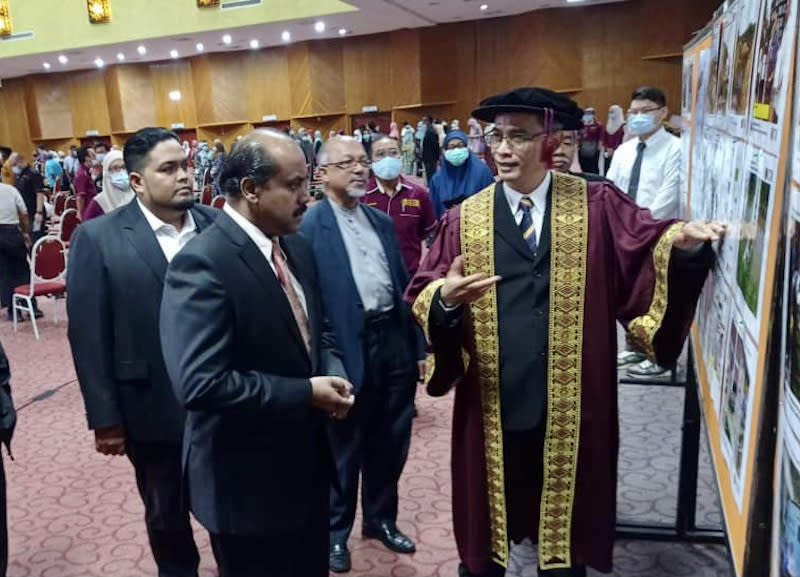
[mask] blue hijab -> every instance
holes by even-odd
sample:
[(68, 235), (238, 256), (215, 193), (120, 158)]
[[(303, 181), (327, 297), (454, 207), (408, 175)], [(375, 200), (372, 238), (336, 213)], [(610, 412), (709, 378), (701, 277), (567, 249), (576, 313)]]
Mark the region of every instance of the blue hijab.
[(456, 167), (449, 163), (443, 156), (449, 142), (454, 139), (462, 140), (466, 146), (468, 142), (468, 136), (461, 130), (453, 130), (446, 135), (442, 149), (442, 158), (438, 169), (430, 181), (430, 194), (438, 219), (449, 206), (459, 203), (490, 185), (494, 182), (494, 178), (488, 166), (473, 153), (469, 152), (469, 157), (463, 165)]

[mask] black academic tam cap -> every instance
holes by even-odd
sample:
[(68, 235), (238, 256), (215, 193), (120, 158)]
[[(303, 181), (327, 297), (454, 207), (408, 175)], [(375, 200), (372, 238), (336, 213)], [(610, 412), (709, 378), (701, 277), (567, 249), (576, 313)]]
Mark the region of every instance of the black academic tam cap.
[(473, 117), (486, 122), (493, 122), (497, 114), (513, 112), (535, 114), (541, 117), (548, 108), (553, 112), (555, 122), (564, 130), (580, 130), (583, 126), (582, 120), (583, 110), (572, 100), (563, 94), (544, 88), (536, 87), (523, 87), (489, 97), (481, 101), (479, 107), (472, 112)]

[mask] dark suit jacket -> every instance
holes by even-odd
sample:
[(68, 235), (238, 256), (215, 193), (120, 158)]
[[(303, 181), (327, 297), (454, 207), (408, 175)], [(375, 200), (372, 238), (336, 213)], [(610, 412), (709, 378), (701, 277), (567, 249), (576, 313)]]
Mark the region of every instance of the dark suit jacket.
[[(311, 243), (319, 272), (326, 315), (334, 329), (337, 342), (342, 352), (345, 370), (357, 394), (362, 383), (364, 374), (364, 349), (362, 335), (364, 327), (365, 313), (351, 270), (348, 254), (329, 200), (326, 198), (309, 209), (303, 220), (300, 231)], [(391, 218), (377, 209), (361, 204), (379, 237), (387, 257), (392, 278), (394, 307), (398, 313), (400, 329), (408, 335), (409, 350), (419, 359), (424, 359), (424, 343), (419, 340), (407, 306), (403, 300), (403, 292), (408, 283), (408, 277)]]
[[(103, 217), (80, 224), (71, 240), (67, 276), (67, 309), (70, 320), (68, 333), (75, 365), (84, 400), (90, 429), (124, 425), (128, 438), (139, 441), (166, 441), (181, 443), (184, 415), (175, 398), (164, 366), (159, 337), (159, 312), (167, 261), (153, 232), (135, 200)], [(202, 231), (212, 223), (219, 211), (198, 205), (190, 209), (198, 230)]]
[(326, 503), (331, 459), (324, 431), (325, 415), (312, 407), (310, 377), (318, 373), (345, 376), (330, 333), (323, 331), (322, 305), (313, 257), (306, 241), (295, 234), (280, 239), (291, 270), (304, 289), (312, 340), (311, 356), (307, 352), (285, 294), (264, 255), (237, 223), (224, 212), (205, 233), (192, 240), (169, 266), (162, 305), (161, 332), (165, 361), (177, 395), (187, 412), (184, 446), (184, 468), (192, 512), (211, 533), (246, 535), (275, 535), (300, 530), (314, 514), (328, 515), (325, 507), (313, 506), (316, 494)]

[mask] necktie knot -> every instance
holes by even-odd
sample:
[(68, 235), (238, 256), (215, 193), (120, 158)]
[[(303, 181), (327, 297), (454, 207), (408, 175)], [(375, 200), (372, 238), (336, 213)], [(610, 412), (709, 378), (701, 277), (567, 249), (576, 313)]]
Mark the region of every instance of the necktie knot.
[(528, 197), (524, 197), (520, 199), (519, 205), (521, 210), (525, 213), (529, 213), (532, 209), (534, 205), (533, 201)]
[(645, 142), (639, 142), (637, 146), (637, 151), (640, 152), (644, 151), (646, 147), (647, 146)]

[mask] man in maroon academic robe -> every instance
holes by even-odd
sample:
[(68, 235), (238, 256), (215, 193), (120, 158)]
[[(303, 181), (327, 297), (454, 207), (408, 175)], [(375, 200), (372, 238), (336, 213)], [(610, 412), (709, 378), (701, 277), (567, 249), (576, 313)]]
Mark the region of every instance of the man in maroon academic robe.
[(582, 576), (588, 565), (602, 572), (611, 571), (615, 513), (618, 436), (616, 378), (616, 320), (620, 320), (648, 353), (661, 363), (672, 362), (679, 354), (690, 325), (699, 292), (715, 257), (710, 242), (725, 231), (721, 224), (656, 220), (608, 182), (592, 182), (548, 169), (562, 129), (573, 129), (583, 113), (571, 100), (545, 89), (523, 88), (486, 99), (472, 115), (497, 126), (488, 137), (501, 180), (444, 214), (428, 255), (410, 285), (406, 295), (433, 348), (436, 363), (427, 390), (436, 396), (456, 387), (452, 449), (453, 515), (462, 575), (502, 575), (508, 559), (509, 541), (528, 537), (538, 544), (539, 575)]

